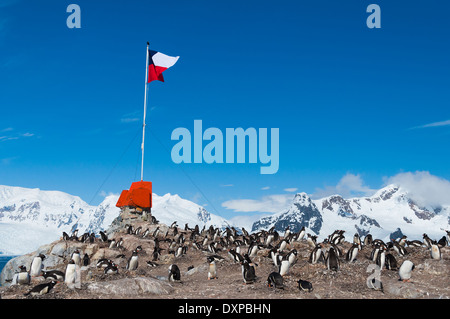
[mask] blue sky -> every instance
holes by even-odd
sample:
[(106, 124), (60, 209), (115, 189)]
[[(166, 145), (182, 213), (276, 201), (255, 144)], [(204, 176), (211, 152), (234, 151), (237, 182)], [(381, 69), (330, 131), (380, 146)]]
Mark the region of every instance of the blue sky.
[[(118, 193), (140, 178), (141, 121), (143, 109), (146, 41), (150, 41), (151, 49), (180, 58), (176, 65), (164, 73), (166, 83), (152, 82), (149, 86), (149, 95), (144, 179), (152, 181), (155, 193), (162, 195), (170, 192), (204, 205), (211, 212), (229, 218), (243, 213), (254, 214), (274, 210), (296, 191), (319, 195), (342, 189), (343, 182), (349, 194), (365, 194), (380, 187), (397, 175), (406, 172), (426, 172), (445, 180), (450, 180), (450, 112), (449, 108), (450, 68), (450, 22), (448, 15), (450, 4), (446, 1), (277, 1), (107, 1), (31, 1), (10, 0), (0, 3), (0, 184), (63, 191), (80, 197), (91, 204), (98, 204), (106, 193)], [(169, 139), (173, 130), (182, 126), (192, 131), (195, 119), (201, 119), (205, 128), (280, 128), (280, 167), (275, 175), (260, 175), (260, 164), (174, 164), (169, 153), (176, 142)], [(66, 7), (73, 2), (81, 7), (81, 29), (68, 29)], [(381, 7), (381, 29), (368, 29), (366, 8), (373, 2)]]

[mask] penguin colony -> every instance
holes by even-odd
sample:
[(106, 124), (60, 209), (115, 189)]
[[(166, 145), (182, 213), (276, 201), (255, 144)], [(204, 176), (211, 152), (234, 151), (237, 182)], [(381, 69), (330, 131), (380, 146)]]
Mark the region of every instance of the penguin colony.
[[(47, 258), (42, 254), (35, 256), (30, 266), (21, 265), (12, 284), (25, 285), (33, 285), (33, 278), (42, 277), (45, 281), (33, 286), (25, 295), (33, 297), (49, 293), (57, 285), (65, 285), (70, 288), (80, 288), (82, 270), (91, 269), (98, 278), (112, 280), (117, 276), (133, 277), (142, 274), (142, 268), (153, 269), (165, 268), (165, 279), (174, 284), (183, 282), (183, 276), (196, 267), (191, 266), (187, 269), (181, 269), (176, 263), (189, 255), (190, 251), (196, 251), (203, 255), (204, 269), (204, 280), (220, 280), (221, 270), (234, 268), (240, 275), (240, 283), (232, 282), (226, 283), (230, 285), (262, 285), (273, 291), (284, 291), (287, 281), (294, 283), (298, 294), (314, 292), (314, 278), (300, 278), (301, 270), (307, 267), (321, 267), (332, 276), (338, 276), (343, 263), (356, 267), (359, 259), (368, 259), (379, 267), (380, 271), (392, 271), (397, 273), (398, 280), (407, 281), (413, 280), (414, 264), (407, 259), (410, 247), (428, 250), (430, 258), (434, 260), (442, 260), (441, 248), (449, 245), (449, 232), (438, 241), (430, 239), (425, 233), (422, 241), (418, 240), (409, 241), (406, 236), (386, 243), (367, 234), (362, 240), (357, 233), (353, 236), (352, 245), (344, 252), (345, 230), (336, 230), (321, 242), (317, 242), (317, 237), (306, 233), (304, 226), (299, 232), (293, 232), (287, 227), (282, 237), (273, 227), (269, 230), (250, 234), (243, 228), (239, 233), (234, 227), (223, 229), (211, 227), (200, 230), (198, 225), (190, 229), (187, 224), (182, 230), (175, 222), (167, 228), (152, 217), (150, 222), (133, 225), (126, 225), (124, 229), (107, 236), (103, 231), (98, 235), (86, 233), (79, 237), (77, 229), (70, 236), (64, 232), (61, 240), (68, 242), (98, 243), (101, 247), (118, 252), (114, 258), (101, 258), (97, 260), (91, 260), (91, 256), (77, 249), (73, 251), (64, 271), (53, 269), (44, 269), (43, 261)], [(382, 290), (382, 283), (374, 280), (367, 280), (367, 289)], [(259, 272), (258, 263), (270, 264), (273, 271), (265, 273)], [(146, 245), (145, 251), (140, 244), (130, 248), (126, 242), (131, 238)], [(306, 243), (307, 251), (297, 252), (295, 243)], [(294, 276), (292, 269), (297, 269)]]

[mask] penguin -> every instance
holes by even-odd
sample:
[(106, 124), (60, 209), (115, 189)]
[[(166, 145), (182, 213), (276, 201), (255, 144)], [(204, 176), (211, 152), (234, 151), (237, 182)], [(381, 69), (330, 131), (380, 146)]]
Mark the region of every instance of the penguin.
[(221, 262), (225, 260), (224, 258), (218, 255), (210, 255), (210, 257), (211, 257), (217, 262)]
[(282, 252), (283, 252), (287, 245), (289, 243), (287, 239), (284, 239), (280, 242), (279, 247), (279, 251)]
[(307, 242), (310, 246), (314, 248), (315, 247), (316, 247), (317, 236), (313, 236), (309, 234), (307, 234)]
[(158, 264), (151, 261), (147, 261), (147, 265), (150, 267), (157, 267), (158, 265)]
[(274, 287), (280, 289), (284, 289), (283, 280), (283, 278), (279, 273), (275, 272), (271, 272), (268, 277), (267, 282), (268, 287)]
[(117, 244), (115, 239), (112, 239), (109, 246), (110, 249), (116, 248), (116, 246)]
[(437, 243), (440, 247), (443, 247), (447, 246), (448, 242), (447, 244), (447, 239), (444, 235)]
[(48, 271), (43, 271), (43, 275), (45, 279), (49, 279), (57, 281), (64, 281), (65, 274), (61, 271), (57, 270), (52, 270)]
[(76, 249), (72, 254), (71, 258), (72, 258), (77, 266), (81, 266), (81, 258), (80, 253), (78, 249)]
[(380, 270), (384, 270), (383, 269), (385, 265), (386, 255), (386, 250), (383, 245), (382, 247), (381, 245), (380, 250), (380, 251), (377, 257), (376, 263), (380, 268)]
[(322, 246), (321, 244), (317, 244), (313, 250), (310, 254), (309, 261), (312, 264), (316, 264), (321, 259), (323, 254), (322, 250)]
[(412, 270), (416, 267), (415, 266), (411, 261), (407, 260), (405, 260), (402, 264), (399, 269), (399, 281), (409, 281), (409, 280), (411, 277)]
[(42, 263), (45, 258), (46, 257), (42, 254), (39, 254), (39, 255), (33, 258), (30, 268), (30, 273), (29, 273), (31, 277), (37, 277), (41, 275), (42, 267), (43, 269), (43, 265)]
[(302, 291), (311, 292), (313, 291), (313, 287), (311, 282), (303, 280), (302, 281), (301, 279), (297, 281), (299, 290)]
[(396, 242), (394, 242), (393, 245), (394, 245), (393, 247), (396, 252), (401, 256), (403, 256), (407, 254), (407, 252), (406, 248), (400, 245)]
[(254, 241), (252, 241), (251, 244), (250, 244), (247, 252), (250, 257), (252, 257), (256, 256), (257, 252), (259, 249), (259, 248), (258, 244)]
[(168, 273), (169, 271), (168, 280), (171, 281), (180, 281), (181, 279), (180, 271), (177, 265), (175, 264), (173, 264), (169, 266)]
[(104, 270), (104, 274), (118, 274), (118, 269), (117, 265), (113, 262), (112, 262), (108, 263), (108, 264)]
[(422, 247), (423, 244), (424, 243), (418, 240), (414, 240), (412, 241), (406, 241), (407, 246), (410, 247)]
[(291, 266), (292, 265), (295, 263), (297, 256), (297, 251), (296, 249), (292, 249), (286, 256), (286, 257), (288, 260)]
[(404, 234), (398, 242), (398, 244), (404, 247), (405, 247), (406, 242), (407, 240), (407, 236), (405, 235)]
[(305, 226), (303, 226), (301, 230), (300, 230), (296, 240), (299, 241), (300, 241), (304, 238), (306, 230), (305, 232)]
[(282, 277), (288, 273), (290, 266), (289, 260), (284, 257), (279, 261), (279, 266), (278, 271)]
[(209, 264), (208, 273), (208, 280), (213, 279), (217, 279), (217, 270), (214, 257), (208, 255), (207, 260)]
[(106, 268), (112, 261), (109, 259), (103, 258), (99, 260), (96, 265), (97, 268)]
[(423, 236), (423, 245), (424, 243), (426, 247), (429, 248), (430, 248), (432, 244), (432, 240), (430, 239), (426, 233), (424, 233)]
[(432, 241), (430, 253), (431, 253), (431, 258), (436, 260), (440, 260), (441, 258), (441, 251), (439, 246), (436, 241)]
[(53, 287), (57, 284), (57, 282), (52, 280), (51, 282), (45, 283), (40, 284), (34, 287), (28, 292), (23, 295), (27, 296), (29, 295), (34, 296), (41, 295), (49, 293)]
[(17, 277), (17, 284), (30, 284), (31, 280), (31, 277), (27, 271), (26, 267), (22, 265), (18, 267), (20, 271)]
[(241, 262), (242, 268), (242, 272), (243, 280), (245, 284), (249, 284), (254, 282), (256, 278), (255, 269), (253, 265), (249, 264), (250, 263), (246, 260), (245, 260)]
[(244, 257), (236, 252), (235, 250), (231, 249), (229, 249), (228, 252), (233, 261), (241, 263), (244, 259)]
[(372, 251), (371, 252), (370, 259), (374, 262), (376, 262), (377, 258), (378, 258), (378, 254), (380, 250), (380, 246), (379, 245), (375, 245)]
[(339, 260), (333, 247), (332, 247), (329, 249), (327, 261), (327, 266), (328, 270), (332, 270), (337, 271), (339, 270)]
[(103, 243), (104, 242), (108, 242), (108, 236), (102, 231), (100, 231), (100, 237)]
[(136, 270), (138, 267), (138, 254), (136, 250), (135, 249), (132, 253), (132, 255), (128, 260), (126, 268), (128, 270)]
[(275, 248), (273, 248), (270, 252), (270, 257), (271, 257), (274, 264), (274, 265), (278, 267), (279, 265), (279, 257), (278, 259), (279, 254), (278, 250)]
[(395, 258), (392, 254), (388, 253), (385, 257), (385, 263), (386, 269), (391, 270), (397, 270), (397, 262)]
[(76, 271), (76, 264), (74, 260), (72, 259), (71, 259), (68, 264), (66, 268), (65, 276), (65, 280), (64, 281), (69, 288), (73, 285), (75, 284), (77, 274)]
[(90, 263), (90, 259), (87, 253), (86, 252), (83, 258), (83, 266), (88, 266)]
[(67, 241), (70, 240), (70, 236), (65, 232), (63, 232), (63, 240)]
[(346, 255), (345, 259), (350, 263), (354, 261), (355, 260), (359, 250), (360, 244), (356, 243), (354, 243), (349, 249), (346, 254)]
[(364, 239), (364, 245), (371, 245), (373, 240), (373, 238), (371, 234), (367, 234)]
[(361, 241), (360, 237), (358, 233), (355, 233), (353, 237), (353, 244), (361, 245)]

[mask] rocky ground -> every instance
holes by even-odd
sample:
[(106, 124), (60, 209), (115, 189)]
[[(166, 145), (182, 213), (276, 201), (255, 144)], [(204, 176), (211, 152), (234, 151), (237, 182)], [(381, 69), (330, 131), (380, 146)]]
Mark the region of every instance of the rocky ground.
[[(217, 263), (218, 279), (207, 280), (208, 266), (206, 258), (211, 252), (194, 249), (187, 232), (185, 245), (189, 248), (180, 258), (168, 253), (169, 242), (160, 241), (160, 247), (164, 249), (156, 267), (149, 267), (146, 262), (152, 259), (152, 254), (155, 243), (154, 238), (142, 238), (141, 235), (126, 234), (125, 224), (131, 222), (135, 228), (141, 226), (153, 230), (160, 226), (162, 236), (168, 228), (165, 224), (151, 225), (147, 220), (124, 218), (110, 230), (109, 238), (124, 238), (124, 249), (108, 248), (109, 244), (97, 240), (91, 244), (60, 240), (40, 248), (37, 252), (13, 259), (6, 265), (1, 277), (6, 286), (0, 287), (1, 299), (12, 299), (36, 298), (45, 299), (136, 299), (141, 298), (162, 299), (180, 299), (185, 298), (206, 299), (345, 299), (399, 299), (410, 298), (429, 299), (450, 298), (450, 247), (442, 247), (442, 260), (433, 260), (428, 249), (424, 247), (407, 247), (408, 254), (403, 257), (392, 251), (400, 266), (405, 259), (412, 261), (415, 265), (410, 283), (399, 281), (398, 271), (384, 269), (381, 273), (383, 291), (375, 291), (367, 287), (366, 280), (374, 271), (367, 271), (369, 265), (373, 263), (369, 258), (372, 247), (364, 246), (353, 263), (346, 262), (344, 257), (340, 257), (340, 267), (338, 271), (328, 270), (323, 262), (312, 264), (307, 261), (313, 248), (305, 241), (290, 243), (285, 250), (296, 249), (298, 253), (297, 259), (284, 278), (284, 289), (268, 288), (267, 283), (268, 274), (278, 269), (273, 265), (272, 259), (267, 257), (270, 249), (261, 249), (252, 260), (256, 265), (257, 281), (252, 284), (244, 284), (241, 271), (241, 265), (230, 258), (225, 248), (217, 253), (225, 259)], [(33, 278), (31, 285), (17, 285), (7, 286), (14, 273), (22, 263), (28, 268), (32, 258), (39, 253), (46, 255), (44, 266), (46, 270), (55, 269), (64, 271), (74, 249), (80, 249), (82, 257), (86, 252), (90, 256), (91, 262), (89, 266), (81, 268), (81, 285), (77, 288), (68, 288), (64, 282), (60, 282), (47, 294), (39, 296), (24, 296), (34, 285), (47, 281), (42, 277)], [(96, 267), (96, 262), (102, 258), (111, 258), (119, 267), (119, 274), (104, 274), (102, 269)], [(137, 270), (129, 271), (125, 268), (132, 251), (139, 245), (143, 248), (139, 253), (139, 266)], [(168, 282), (168, 266), (174, 263), (181, 269), (181, 282)], [(299, 291), (297, 281), (300, 279), (310, 281), (314, 288), (312, 292)], [(351, 246), (351, 242), (345, 241), (337, 246), (345, 253)], [(247, 252), (247, 247), (243, 246), (243, 251)], [(348, 239), (352, 234), (345, 234)], [(117, 257), (122, 254), (126, 257)]]

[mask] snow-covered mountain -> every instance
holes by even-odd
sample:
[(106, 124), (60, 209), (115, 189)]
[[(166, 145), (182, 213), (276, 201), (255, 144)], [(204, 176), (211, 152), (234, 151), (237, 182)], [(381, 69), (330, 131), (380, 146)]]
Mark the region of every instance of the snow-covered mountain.
[(252, 231), (266, 230), (274, 226), (277, 231), (282, 232), (289, 226), (292, 231), (299, 231), (304, 225), (310, 234), (314, 234), (323, 239), (337, 229), (345, 230), (347, 237), (357, 233), (361, 236), (371, 233), (373, 237), (385, 240), (403, 234), (414, 239), (421, 239), (424, 232), (432, 238), (438, 239), (445, 235), (444, 229), (450, 229), (450, 206), (430, 207), (422, 207), (418, 205), (407, 191), (396, 185), (389, 185), (376, 192), (373, 196), (345, 199), (338, 194), (320, 199), (313, 200), (305, 193), (298, 193), (294, 197), (290, 207), (270, 216), (259, 219), (252, 225)]
[[(57, 191), (45, 191), (38, 189), (31, 189), (19, 187), (0, 186), (0, 254), (11, 255), (21, 255), (32, 251), (40, 246), (51, 242), (59, 238), (63, 231), (70, 233), (74, 229), (78, 229), (79, 233), (92, 232), (98, 234), (100, 230), (106, 230), (115, 218), (119, 215), (120, 211), (115, 205), (118, 199), (118, 195), (111, 195), (107, 197), (97, 206), (92, 206), (83, 201), (80, 197)], [(162, 223), (170, 224), (175, 220), (182, 228), (186, 222), (191, 228), (197, 224), (201, 227), (212, 225), (219, 227), (227, 226), (228, 222), (221, 217), (211, 214), (202, 207), (192, 202), (181, 198), (177, 195), (167, 194), (161, 197), (153, 193), (153, 203), (152, 214)]]

